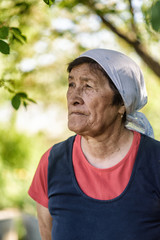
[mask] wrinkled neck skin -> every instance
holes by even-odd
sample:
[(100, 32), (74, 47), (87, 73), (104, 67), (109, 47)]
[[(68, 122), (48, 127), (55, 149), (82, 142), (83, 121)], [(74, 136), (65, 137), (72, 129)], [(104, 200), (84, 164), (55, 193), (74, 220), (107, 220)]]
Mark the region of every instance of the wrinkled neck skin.
[(112, 129), (106, 133), (95, 136), (94, 137), (90, 136), (82, 136), (81, 141), (81, 147), (84, 154), (89, 163), (95, 167), (105, 169), (103, 168), (107, 168), (112, 167), (118, 163), (125, 157), (129, 150), (132, 144), (133, 138), (133, 132), (125, 128), (124, 125), (120, 125), (118, 129), (116, 127), (116, 130)]

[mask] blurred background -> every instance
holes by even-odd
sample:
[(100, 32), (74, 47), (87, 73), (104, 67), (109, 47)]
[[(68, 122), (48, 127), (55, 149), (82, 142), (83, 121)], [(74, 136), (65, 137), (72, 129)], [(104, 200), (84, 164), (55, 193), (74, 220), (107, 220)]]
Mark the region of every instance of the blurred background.
[(67, 64), (85, 50), (92, 48), (107, 48), (121, 51), (136, 61), (143, 71), (148, 93), (148, 104), (142, 110), (147, 116), (153, 127), (156, 139), (160, 140), (160, 129), (159, 125), (160, 113), (160, 53), (160, 1), (144, 0), (98, 0), (81, 1), (73, 0), (25, 0), (0, 0), (0, 7), (0, 240), (7, 240), (36, 240), (40, 239), (37, 225), (35, 204), (33, 200), (28, 197), (27, 192), (39, 161), (43, 153), (55, 143), (65, 139), (69, 136), (74, 134), (67, 129), (67, 108), (66, 101), (67, 79)]

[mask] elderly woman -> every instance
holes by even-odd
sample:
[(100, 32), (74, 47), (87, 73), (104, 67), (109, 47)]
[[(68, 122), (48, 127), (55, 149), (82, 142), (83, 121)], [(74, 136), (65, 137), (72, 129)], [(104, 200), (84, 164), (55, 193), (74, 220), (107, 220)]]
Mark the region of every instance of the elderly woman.
[(147, 102), (147, 95), (143, 77), (140, 69), (130, 58), (119, 52), (105, 49), (94, 49), (86, 52), (69, 64), (68, 69), (69, 74), (67, 98), (68, 104), (68, 128), (77, 134), (64, 141), (57, 144), (47, 151), (42, 157), (29, 190), (29, 194), (37, 203), (38, 218), (41, 235), (43, 240), (136, 240), (160, 240), (160, 143), (152, 138), (153, 134), (152, 128), (144, 115), (138, 112)]

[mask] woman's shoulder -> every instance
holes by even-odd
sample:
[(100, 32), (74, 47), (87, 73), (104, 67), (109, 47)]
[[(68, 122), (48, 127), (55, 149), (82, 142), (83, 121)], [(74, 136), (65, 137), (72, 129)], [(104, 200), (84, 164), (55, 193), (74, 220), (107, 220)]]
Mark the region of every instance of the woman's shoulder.
[(160, 141), (156, 139), (150, 137), (143, 134), (141, 134), (141, 142), (145, 144), (145, 146), (149, 148), (149, 149), (152, 148), (158, 148), (159, 151), (160, 149)]
[(159, 163), (160, 157), (160, 141), (157, 140), (147, 136), (143, 134), (141, 134), (141, 139), (140, 143), (139, 152), (141, 152), (141, 155), (145, 155), (145, 158), (149, 159), (153, 159), (158, 160)]
[(65, 149), (66, 147), (71, 145), (72, 147), (75, 137), (77, 136), (75, 135), (73, 136), (71, 136), (63, 141), (61, 141), (55, 144), (51, 147), (50, 152), (58, 151), (60, 148), (60, 151), (62, 151), (64, 147)]

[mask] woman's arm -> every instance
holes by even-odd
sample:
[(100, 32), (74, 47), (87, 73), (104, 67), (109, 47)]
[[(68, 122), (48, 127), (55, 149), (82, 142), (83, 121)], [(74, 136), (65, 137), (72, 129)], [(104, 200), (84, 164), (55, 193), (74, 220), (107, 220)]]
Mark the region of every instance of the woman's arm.
[(48, 208), (47, 208), (43, 206), (38, 203), (37, 204), (37, 211), (39, 227), (40, 232), (42, 240), (51, 240), (51, 236), (52, 224), (52, 218), (49, 212)]

